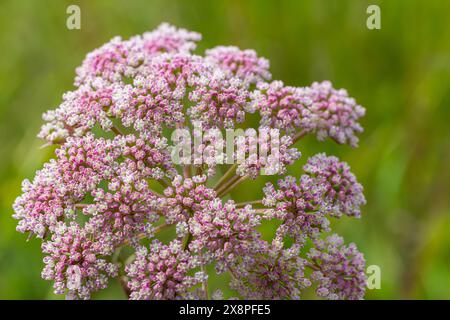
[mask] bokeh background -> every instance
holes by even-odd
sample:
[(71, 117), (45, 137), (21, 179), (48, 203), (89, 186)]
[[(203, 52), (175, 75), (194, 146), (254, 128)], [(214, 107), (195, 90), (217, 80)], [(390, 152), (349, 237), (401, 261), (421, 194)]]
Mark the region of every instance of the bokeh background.
[[(381, 289), (367, 291), (367, 299), (450, 299), (450, 293), (450, 32), (450, 2), (445, 0), (347, 1), (342, 0), (290, 1), (169, 1), (101, 0), (79, 1), (43, 0), (37, 1), (1, 0), (0, 8), (0, 299), (56, 299), (50, 284), (39, 277), (43, 265), (39, 240), (26, 241), (26, 236), (15, 231), (16, 221), (11, 218), (13, 201), (20, 192), (21, 181), (32, 176), (51, 155), (51, 151), (39, 149), (42, 142), (35, 137), (42, 123), (41, 113), (60, 104), (62, 92), (73, 89), (74, 70), (87, 53), (118, 34), (126, 38), (152, 29), (164, 21), (202, 33), (203, 37), (197, 52), (219, 44), (253, 48), (261, 55), (270, 59), (273, 77), (291, 85), (302, 86), (317, 80), (329, 79), (338, 87), (345, 87), (368, 111), (362, 123), (365, 128), (358, 150), (308, 138), (299, 146), (304, 155), (300, 165), (312, 154), (322, 151), (336, 155), (348, 162), (363, 185), (368, 202), (361, 219), (342, 219), (333, 225), (348, 241), (354, 241), (365, 255), (368, 264), (380, 265), (382, 273)], [(367, 30), (366, 25), (366, 8), (370, 3), (381, 6), (382, 30)], [(66, 7), (77, 3), (81, 8), (81, 30), (67, 30), (66, 25)], [(236, 198), (249, 200), (258, 196), (252, 183), (244, 183), (235, 194)], [(114, 283), (111, 288), (96, 295), (97, 298), (124, 298)], [(266, 182), (262, 179), (256, 182), (260, 187)], [(291, 172), (299, 173), (298, 167)]]

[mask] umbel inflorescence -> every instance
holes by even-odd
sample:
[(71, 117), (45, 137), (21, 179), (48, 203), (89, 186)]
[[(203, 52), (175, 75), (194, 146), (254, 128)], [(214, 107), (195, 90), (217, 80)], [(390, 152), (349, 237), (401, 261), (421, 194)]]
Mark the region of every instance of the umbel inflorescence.
[[(329, 82), (314, 83), (307, 87), (286, 86), (280, 81), (271, 81), (268, 61), (251, 50), (220, 46), (206, 51), (204, 57), (193, 53), (201, 35), (163, 24), (154, 31), (126, 40), (117, 38), (88, 54), (82, 65), (76, 71), (75, 90), (65, 93), (59, 107), (44, 114), (45, 123), (38, 136), (55, 147), (55, 158), (46, 163), (33, 179), (23, 181), (23, 194), (15, 200), (14, 209), (19, 231), (41, 239), (45, 265), (41, 277), (53, 281), (54, 291), (70, 298), (88, 299), (93, 292), (107, 287), (112, 278), (118, 279), (130, 299), (202, 299), (223, 297), (220, 288), (212, 288), (207, 277), (214, 273), (228, 273), (233, 297), (252, 299), (299, 299), (310, 286), (321, 297), (332, 299), (362, 299), (365, 291), (364, 259), (354, 244), (346, 245), (338, 235), (330, 234), (330, 218), (360, 217), (360, 206), (365, 203), (362, 188), (346, 164), (331, 156), (320, 153), (307, 160), (301, 177), (284, 176), (275, 184), (268, 183), (263, 189), (263, 199), (240, 203), (230, 200), (230, 193), (245, 180), (258, 178), (262, 169), (271, 165), (270, 160), (218, 165), (211, 162), (181, 165), (174, 163), (167, 132), (199, 122), (207, 129), (243, 128), (250, 113), (259, 117), (260, 127), (279, 130), (281, 137), (278, 173), (285, 174), (287, 166), (294, 164), (301, 154), (292, 146), (305, 135), (315, 135), (319, 141), (330, 138), (341, 144), (358, 145), (356, 134), (362, 131), (358, 121), (365, 111), (342, 89), (336, 91)], [(273, 239), (265, 241), (259, 231), (266, 222), (277, 227)], [(209, 149), (206, 144), (199, 147), (203, 151)]]

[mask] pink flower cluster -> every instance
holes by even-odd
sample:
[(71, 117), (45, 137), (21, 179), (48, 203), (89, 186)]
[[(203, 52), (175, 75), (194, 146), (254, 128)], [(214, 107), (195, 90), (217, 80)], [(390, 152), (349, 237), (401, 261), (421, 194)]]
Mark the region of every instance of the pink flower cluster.
[(310, 278), (318, 282), (317, 295), (331, 299), (360, 299), (364, 294), (364, 289), (366, 280), (362, 268), (364, 261), (363, 255), (357, 250), (356, 245), (352, 243), (345, 247), (343, 238), (336, 235), (332, 235), (323, 240), (320, 239), (315, 241), (315, 247), (311, 249), (307, 256), (310, 261), (311, 267), (314, 270)]
[(130, 298), (135, 300), (150, 299), (173, 299), (186, 298), (190, 296), (189, 289), (207, 279), (207, 275), (202, 271), (195, 272), (193, 276), (188, 274), (191, 271), (202, 265), (202, 261), (197, 256), (193, 256), (190, 252), (184, 249), (181, 242), (177, 240), (173, 241), (167, 246), (156, 240), (151, 243), (149, 251), (145, 248), (141, 248), (136, 251), (136, 257), (134, 261), (126, 266), (126, 272), (130, 280), (128, 284), (131, 292)]
[[(361, 128), (358, 122), (365, 112), (344, 90), (335, 90), (329, 82), (315, 83), (307, 87), (289, 87), (278, 81), (270, 81), (269, 62), (254, 51), (222, 46), (207, 50), (204, 56), (193, 54), (201, 35), (163, 23), (154, 31), (126, 40), (116, 38), (90, 53), (76, 72), (75, 89), (64, 94), (60, 106), (44, 114), (44, 121), (39, 136), (56, 149), (54, 158), (37, 171), (33, 181), (23, 181), (23, 192), (14, 203), (14, 216), (18, 221), (17, 230), (41, 238), (45, 266), (41, 277), (53, 281), (55, 292), (71, 298), (89, 299), (96, 291), (106, 288), (112, 279), (118, 279), (129, 299), (206, 299), (223, 296), (218, 288), (211, 288), (210, 272), (229, 273), (234, 297), (253, 299), (301, 299), (306, 288), (314, 287), (318, 296), (333, 299), (363, 299), (365, 290), (364, 260), (354, 244), (344, 245), (341, 237), (328, 235), (331, 218), (360, 217), (360, 207), (365, 204), (363, 189), (345, 163), (323, 154), (311, 157), (303, 168), (305, 173), (298, 179), (290, 176), (280, 179), (277, 185), (267, 183), (263, 198), (239, 203), (231, 199), (233, 190), (245, 180), (259, 178), (263, 172), (284, 173), (302, 155), (293, 145), (308, 133), (321, 140), (329, 137), (338, 143), (356, 146)], [(229, 128), (243, 127), (250, 113), (260, 117), (260, 128), (280, 133), (278, 162), (269, 155), (255, 160), (249, 147), (240, 151), (249, 157), (240, 163), (218, 165), (212, 162), (192, 164), (176, 164), (167, 138), (173, 128), (186, 128), (199, 121), (204, 128), (224, 131)], [(260, 230), (266, 224), (278, 226), (273, 240), (266, 240)], [(211, 145), (203, 144), (196, 151), (211, 152)], [(308, 239), (314, 245), (307, 250)]]
[(42, 250), (46, 255), (44, 259), (45, 266), (42, 272), (42, 277), (47, 280), (54, 280), (54, 285), (55, 293), (60, 294), (66, 294), (70, 298), (90, 298), (91, 292), (106, 288), (110, 277), (116, 277), (118, 274), (118, 266), (101, 258), (111, 254), (112, 248), (97, 241), (93, 241), (86, 229), (80, 228), (76, 223), (72, 222), (68, 227), (61, 222), (52, 236), (50, 241), (43, 243)]
[(327, 81), (320, 83), (315, 82), (309, 87), (294, 87), (284, 86), (283, 82), (279, 81), (274, 81), (270, 83), (258, 83), (258, 90), (253, 93), (256, 109), (260, 110), (263, 124), (290, 132), (294, 132), (300, 130), (306, 133), (315, 133), (320, 142), (329, 136), (339, 144), (347, 143), (354, 147), (359, 143), (356, 134), (363, 130), (358, 121), (365, 113), (365, 109), (357, 104), (354, 99), (349, 97), (345, 89), (337, 90), (333, 88), (331, 83)]

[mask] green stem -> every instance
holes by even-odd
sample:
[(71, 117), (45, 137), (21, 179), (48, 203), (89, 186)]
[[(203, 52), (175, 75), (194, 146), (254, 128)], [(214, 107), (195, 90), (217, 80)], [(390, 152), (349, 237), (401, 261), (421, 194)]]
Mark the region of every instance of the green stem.
[(218, 193), (218, 197), (222, 197), (230, 192), (237, 186), (248, 178), (247, 174), (246, 176), (240, 177), (228, 186), (227, 185), (224, 189), (219, 192)]
[(149, 187), (150, 192), (154, 193), (155, 195), (161, 198), (166, 197), (164, 195), (150, 188)]
[(122, 136), (123, 134), (117, 127), (113, 125), (111, 128), (112, 131), (117, 135), (118, 135)]
[(232, 175), (235, 171), (238, 165), (237, 164), (233, 164), (224, 174), (217, 183), (214, 187), (215, 190), (217, 190), (225, 183), (226, 183), (230, 175)]
[(317, 264), (313, 264), (309, 262), (304, 266), (311, 268), (309, 269), (311, 269), (315, 271), (319, 271), (320, 269), (318, 265)]
[(292, 137), (293, 143), (291, 144), (294, 144), (302, 138), (307, 134), (307, 131), (305, 130), (303, 130), (294, 135), (293, 139)]
[(220, 193), (231, 185), (238, 180), (239, 180), (240, 176), (236, 175), (234, 175), (224, 183), (217, 189), (215, 189), (217, 194), (221, 194)]
[[(126, 277), (120, 274), (117, 277), (117, 281), (118, 281), (123, 291), (127, 298), (129, 298), (130, 294), (130, 291), (127, 284)], [(112, 258), (112, 262), (115, 264), (123, 265), (120, 259), (120, 255), (122, 248), (123, 247), (119, 247), (114, 253)]]
[(262, 204), (262, 200), (255, 200), (251, 201), (244, 202), (238, 203), (236, 203), (236, 207), (242, 208), (243, 207), (248, 206), (246, 205), (251, 205)]
[(189, 232), (187, 236), (185, 237), (183, 245), (183, 250), (185, 250), (189, 247), (188, 246), (192, 240), (192, 238), (193, 238), (191, 233)]
[(160, 179), (162, 180), (157, 180), (161, 185), (163, 188), (167, 188), (170, 184), (171, 183), (164, 181), (166, 180)]
[[(203, 281), (202, 286), (202, 290), (204, 291), (205, 299), (206, 300), (210, 300), (208, 285), (208, 278), (207, 278)], [(206, 269), (204, 265), (203, 266), (202, 264), (201, 269), (206, 275), (207, 273)]]
[(127, 283), (126, 278), (125, 276), (120, 276), (120, 274), (117, 278), (121, 286), (124, 293), (128, 299), (129, 299), (131, 292), (129, 288), (128, 287)]
[[(165, 223), (160, 225), (155, 228), (155, 234), (161, 231), (165, 230), (171, 226), (173, 226)], [(142, 233), (141, 233), (137, 235), (138, 240), (139, 239), (144, 239), (147, 235), (148, 234)], [(120, 246), (119, 244), (119, 248), (123, 246), (127, 245), (131, 242), (129, 240), (125, 240)]]
[(183, 175), (185, 179), (187, 179), (191, 177), (191, 166), (189, 165), (185, 165), (183, 168)]

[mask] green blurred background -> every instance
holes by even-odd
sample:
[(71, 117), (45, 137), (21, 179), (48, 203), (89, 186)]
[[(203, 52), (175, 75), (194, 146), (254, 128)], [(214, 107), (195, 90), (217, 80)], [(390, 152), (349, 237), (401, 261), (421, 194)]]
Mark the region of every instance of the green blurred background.
[[(273, 77), (291, 85), (302, 86), (317, 80), (329, 79), (338, 87), (345, 87), (368, 111), (362, 123), (365, 128), (358, 150), (308, 138), (299, 146), (303, 154), (301, 165), (308, 156), (320, 151), (337, 155), (347, 162), (364, 186), (368, 203), (360, 220), (346, 219), (334, 223), (336, 230), (344, 236), (347, 242), (354, 241), (365, 255), (368, 265), (375, 264), (381, 266), (382, 276), (381, 290), (368, 290), (367, 299), (450, 299), (450, 293), (450, 116), (450, 1), (390, 0), (349, 1), (337, 0), (307, 1), (169, 1), (101, 0), (79, 1), (43, 0), (39, 1), (1, 0), (0, 8), (0, 299), (33, 299), (60, 298), (52, 294), (51, 284), (39, 277), (43, 265), (39, 240), (26, 241), (26, 236), (15, 231), (16, 221), (11, 218), (13, 201), (20, 192), (21, 180), (33, 177), (34, 173), (51, 155), (51, 151), (37, 148), (43, 143), (35, 137), (42, 123), (41, 113), (60, 104), (62, 92), (73, 89), (74, 70), (87, 53), (118, 34), (125, 38), (151, 30), (164, 21), (202, 33), (204, 38), (197, 51), (220, 44), (252, 48), (270, 60)], [(66, 7), (77, 3), (81, 8), (81, 30), (67, 30), (66, 25)], [(381, 8), (381, 30), (367, 30), (366, 25), (368, 4), (378, 4)], [(261, 194), (253, 194), (254, 184), (244, 183), (235, 194), (235, 198), (249, 200)], [(111, 288), (95, 296), (98, 298), (122, 298), (120, 291), (114, 283)], [(266, 182), (261, 179), (254, 183), (261, 186)], [(298, 175), (298, 167), (291, 172)]]

